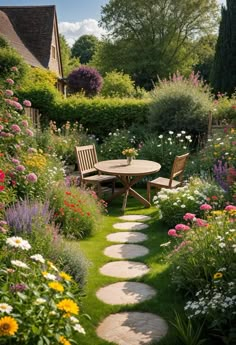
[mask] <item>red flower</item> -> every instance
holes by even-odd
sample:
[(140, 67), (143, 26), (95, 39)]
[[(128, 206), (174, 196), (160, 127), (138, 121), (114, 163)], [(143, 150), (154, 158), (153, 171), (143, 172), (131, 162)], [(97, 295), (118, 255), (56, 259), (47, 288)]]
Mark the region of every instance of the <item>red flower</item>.
[(5, 178), (5, 174), (1, 169), (0, 171), (0, 182), (4, 182)]
[(212, 200), (218, 200), (218, 197), (216, 196), (212, 196)]
[(66, 191), (65, 194), (67, 195), (71, 195), (71, 192)]
[(0, 185), (0, 192), (4, 190), (6, 188), (2, 185)]

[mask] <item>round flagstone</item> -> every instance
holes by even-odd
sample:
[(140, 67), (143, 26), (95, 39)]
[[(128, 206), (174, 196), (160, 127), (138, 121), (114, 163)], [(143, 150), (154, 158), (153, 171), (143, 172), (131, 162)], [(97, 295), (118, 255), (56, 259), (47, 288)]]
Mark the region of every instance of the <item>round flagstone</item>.
[(118, 282), (99, 289), (96, 294), (99, 299), (105, 303), (113, 305), (130, 304), (134, 304), (143, 302), (150, 299), (156, 295), (156, 291), (148, 285), (143, 283), (133, 282)]
[(148, 225), (146, 224), (144, 224), (140, 222), (124, 222), (120, 223), (117, 223), (113, 224), (113, 226), (115, 229), (126, 230), (142, 230), (148, 228)]
[(109, 241), (113, 242), (126, 243), (137, 243), (145, 241), (148, 238), (147, 235), (139, 232), (134, 232), (134, 231), (132, 232), (118, 232), (107, 235), (106, 239)]
[(149, 250), (145, 247), (141, 245), (133, 244), (116, 244), (118, 245), (113, 245), (106, 248), (105, 247), (104, 254), (107, 256), (112, 258), (123, 259), (130, 259), (138, 257), (144, 256), (149, 253)]
[(140, 222), (150, 220), (151, 218), (150, 216), (142, 215), (123, 215), (125, 216), (120, 216), (119, 219), (127, 221), (142, 221)]
[(127, 261), (115, 261), (106, 264), (100, 268), (100, 272), (104, 275), (119, 278), (133, 278), (140, 277), (144, 275), (149, 272), (149, 268), (144, 264), (139, 262)]
[(151, 313), (133, 312), (124, 312), (122, 313), (112, 314), (105, 318), (102, 322), (97, 329), (97, 335), (101, 338), (119, 345), (140, 345), (149, 344), (153, 342), (158, 342), (167, 334), (168, 328), (166, 321), (157, 315)]

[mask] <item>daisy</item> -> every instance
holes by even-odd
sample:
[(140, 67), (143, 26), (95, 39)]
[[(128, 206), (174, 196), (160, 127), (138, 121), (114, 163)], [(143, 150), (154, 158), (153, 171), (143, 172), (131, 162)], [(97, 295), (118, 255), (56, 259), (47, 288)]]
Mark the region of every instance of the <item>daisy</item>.
[(29, 269), (29, 266), (27, 265), (23, 262), (19, 260), (11, 260), (11, 264), (18, 267), (22, 268)]
[(6, 243), (7, 244), (12, 247), (19, 248), (24, 250), (28, 250), (32, 247), (31, 246), (27, 240), (24, 240), (20, 237), (15, 236), (7, 238)]
[(38, 254), (36, 254), (29, 257), (32, 258), (30, 259), (37, 261), (38, 262), (45, 263), (45, 261), (42, 255)]
[(4, 312), (8, 314), (10, 314), (13, 308), (9, 304), (5, 303), (0, 303), (0, 312), (1, 312), (5, 313)]

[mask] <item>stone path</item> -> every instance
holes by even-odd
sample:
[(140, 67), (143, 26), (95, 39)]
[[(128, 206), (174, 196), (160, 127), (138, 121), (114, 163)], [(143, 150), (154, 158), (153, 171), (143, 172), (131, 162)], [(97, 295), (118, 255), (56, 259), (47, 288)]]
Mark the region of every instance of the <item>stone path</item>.
[(106, 239), (109, 241), (113, 242), (126, 243), (137, 243), (145, 241), (148, 238), (147, 235), (139, 232), (130, 232), (126, 231), (124, 232), (118, 232), (107, 235)]
[[(139, 345), (150, 344), (154, 341), (157, 342), (166, 335), (168, 328), (166, 321), (157, 315), (151, 313), (135, 312), (123, 312), (110, 315), (101, 322), (97, 329), (97, 335), (101, 338), (119, 345)], [(135, 232), (135, 230), (144, 230), (148, 228), (147, 224), (141, 222), (152, 219), (148, 216), (136, 215), (127, 215), (118, 218), (124, 221), (113, 225), (113, 228), (121, 230), (130, 230), (110, 234), (106, 237), (108, 241), (122, 243), (109, 246), (103, 251), (105, 255), (112, 258), (127, 259), (140, 257), (148, 254), (149, 250), (145, 246), (134, 244), (147, 240), (147, 234), (139, 232)], [(99, 289), (96, 293), (97, 298), (106, 303), (112, 305), (116, 305), (137, 304), (155, 297), (156, 291), (147, 284), (135, 282), (124, 281), (108, 285)], [(100, 268), (100, 273), (111, 277), (128, 279), (140, 277), (149, 272), (149, 268), (143, 263), (132, 261), (123, 260), (110, 262)]]
[(121, 223), (117, 223), (112, 226), (116, 229), (123, 230), (141, 230), (149, 228), (147, 224), (144, 224), (140, 222), (125, 222)]

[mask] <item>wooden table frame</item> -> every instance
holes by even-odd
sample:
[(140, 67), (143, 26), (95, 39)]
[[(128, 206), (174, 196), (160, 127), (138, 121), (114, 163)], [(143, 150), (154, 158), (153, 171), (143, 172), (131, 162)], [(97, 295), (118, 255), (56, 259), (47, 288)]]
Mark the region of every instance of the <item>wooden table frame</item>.
[(96, 163), (94, 167), (99, 171), (103, 173), (116, 176), (120, 180), (123, 185), (123, 188), (111, 196), (108, 201), (110, 201), (124, 194), (122, 209), (124, 211), (126, 207), (128, 195), (131, 195), (142, 203), (146, 208), (151, 206), (150, 202), (133, 189), (132, 187), (145, 176), (159, 171), (162, 166), (158, 163), (154, 162), (145, 160), (140, 160), (136, 159), (138, 160), (133, 160), (131, 165), (127, 165), (126, 160), (117, 160), (103, 161)]

